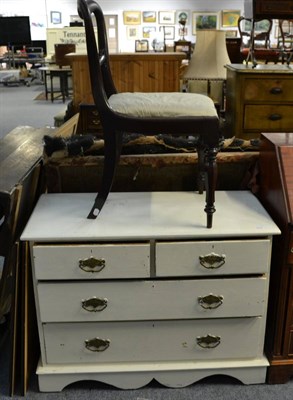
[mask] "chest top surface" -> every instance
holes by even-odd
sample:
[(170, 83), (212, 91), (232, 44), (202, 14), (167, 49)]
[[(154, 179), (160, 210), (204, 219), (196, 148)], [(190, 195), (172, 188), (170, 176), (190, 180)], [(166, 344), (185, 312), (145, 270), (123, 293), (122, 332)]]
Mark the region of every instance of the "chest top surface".
[(102, 211), (94, 221), (86, 218), (95, 196), (93, 193), (80, 193), (46, 194), (42, 195), (22, 235), (22, 240), (28, 240), (44, 242), (93, 241), (143, 240), (160, 239), (170, 240), (232, 237), (255, 237), (267, 235), (280, 234), (279, 230), (256, 197), (247, 191), (218, 191), (216, 195), (216, 211), (212, 230), (206, 228), (206, 216), (204, 211), (205, 197), (194, 192), (147, 192), (111, 193)]
[(284, 64), (259, 64), (255, 67), (249, 64), (248, 65), (244, 64), (227, 64), (226, 67), (228, 71), (232, 71), (238, 74), (245, 74), (251, 76), (256, 74), (259, 76), (270, 74), (271, 75), (277, 74), (281, 74), (285, 76), (289, 75), (290, 77), (293, 73), (293, 69), (292, 66), (288, 66)]

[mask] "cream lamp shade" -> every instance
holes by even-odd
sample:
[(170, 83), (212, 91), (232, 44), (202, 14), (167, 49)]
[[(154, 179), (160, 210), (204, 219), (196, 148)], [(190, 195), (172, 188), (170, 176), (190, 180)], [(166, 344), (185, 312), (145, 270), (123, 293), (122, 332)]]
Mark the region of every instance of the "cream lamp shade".
[(225, 31), (217, 30), (197, 30), (197, 38), (195, 48), (191, 59), (183, 77), (185, 80), (194, 79), (221, 80), (226, 80), (226, 70), (224, 66), (231, 63), (227, 52)]
[(194, 51), (188, 66), (183, 76), (184, 85), (187, 89), (188, 92), (192, 92), (205, 94), (212, 98), (215, 103), (219, 105), (220, 109), (224, 107), (224, 82), (226, 79), (226, 70), (225, 65), (231, 63), (227, 52), (225, 31), (217, 30), (199, 30), (197, 33), (197, 38)]

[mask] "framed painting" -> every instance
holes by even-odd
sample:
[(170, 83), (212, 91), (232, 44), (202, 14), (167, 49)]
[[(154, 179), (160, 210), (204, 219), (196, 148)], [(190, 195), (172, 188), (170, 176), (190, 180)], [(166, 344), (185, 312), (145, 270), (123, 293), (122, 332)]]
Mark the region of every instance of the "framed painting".
[(233, 37), (237, 37), (238, 30), (232, 29), (230, 30), (224, 30), (225, 32), (226, 37), (230, 38)]
[(123, 14), (123, 20), (125, 25), (137, 25), (141, 24), (141, 11), (124, 11)]
[(143, 38), (146, 38), (147, 39), (151, 37), (153, 33), (157, 32), (156, 31), (156, 27), (154, 26), (143, 26), (142, 30), (142, 34)]
[(193, 12), (192, 19), (192, 34), (194, 34), (195, 35), (197, 30), (206, 30), (210, 29), (213, 30), (218, 29), (219, 23), (219, 17), (218, 13), (204, 12)]
[(142, 21), (145, 23), (155, 23), (156, 21), (156, 11), (143, 11), (142, 14)]
[(175, 11), (159, 11), (159, 24), (175, 24)]
[(232, 28), (233, 27), (237, 27), (238, 25), (238, 20), (241, 14), (241, 11), (239, 10), (223, 10), (222, 13), (222, 27)]
[(62, 20), (61, 16), (61, 12), (55, 11), (51, 11), (50, 16), (51, 23), (56, 24), (61, 24)]
[(174, 40), (175, 38), (175, 27), (173, 26), (163, 26), (164, 38), (167, 40), (172, 40), (170, 39)]
[(149, 48), (149, 44), (148, 40), (135, 40), (135, 52), (148, 52)]
[(138, 39), (139, 35), (138, 31), (138, 27), (128, 26), (126, 28), (127, 35), (127, 39), (131, 40), (132, 39)]

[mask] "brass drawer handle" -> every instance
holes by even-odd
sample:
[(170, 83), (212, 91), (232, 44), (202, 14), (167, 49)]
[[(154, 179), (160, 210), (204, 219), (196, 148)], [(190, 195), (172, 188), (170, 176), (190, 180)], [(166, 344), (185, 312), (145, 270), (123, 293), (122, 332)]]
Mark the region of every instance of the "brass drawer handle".
[(272, 121), (277, 121), (282, 119), (282, 116), (279, 114), (273, 114), (269, 115), (268, 119)]
[(89, 340), (85, 340), (85, 346), (89, 351), (96, 352), (101, 352), (106, 350), (110, 345), (110, 340), (106, 339), (101, 339), (97, 337)]
[(106, 298), (98, 298), (94, 296), (94, 297), (84, 300), (82, 300), (82, 308), (90, 312), (98, 312), (102, 311), (107, 307), (108, 303), (108, 299)]
[(207, 309), (215, 309), (222, 305), (223, 303), (223, 296), (219, 295), (208, 294), (210, 295), (203, 296), (199, 296), (198, 298), (198, 302), (202, 308)]
[(209, 349), (217, 347), (220, 343), (221, 341), (221, 337), (208, 334), (209, 335), (204, 336), (200, 336), (196, 338), (196, 341), (199, 346), (203, 348), (207, 348)]
[(91, 113), (93, 114), (91, 115), (98, 116), (99, 114), (97, 110), (93, 110)]
[(82, 260), (79, 260), (79, 268), (86, 272), (89, 272), (94, 273), (99, 272), (104, 268), (106, 264), (105, 259), (98, 259), (94, 257), (90, 257)]
[(220, 255), (215, 253), (211, 253), (203, 256), (199, 256), (199, 260), (201, 265), (205, 268), (210, 269), (215, 269), (220, 268), (223, 264), (224, 266), (226, 257), (224, 254)]
[(93, 125), (99, 125), (100, 124), (100, 120), (98, 119), (93, 119), (92, 122)]
[(270, 92), (271, 94), (275, 94), (278, 95), (283, 93), (283, 92), (282, 88), (278, 87), (275, 87), (271, 88)]

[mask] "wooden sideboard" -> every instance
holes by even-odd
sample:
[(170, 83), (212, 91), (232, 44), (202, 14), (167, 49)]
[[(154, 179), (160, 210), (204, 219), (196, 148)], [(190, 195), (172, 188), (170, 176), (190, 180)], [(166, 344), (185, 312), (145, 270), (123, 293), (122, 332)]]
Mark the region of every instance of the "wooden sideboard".
[(260, 165), (260, 198), (263, 204), (278, 225), (282, 232), (281, 236), (274, 238), (272, 255), (271, 276), (266, 343), (266, 351), (271, 365), (268, 370), (267, 382), (275, 384), (287, 382), (293, 375), (293, 166), (292, 162), (293, 156), (293, 133), (270, 133), (261, 135), (261, 145), (259, 161)]
[(293, 87), (293, 70), (286, 65), (258, 65), (255, 69), (251, 65), (237, 64), (229, 64), (227, 68), (226, 107), (226, 129), (229, 134), (245, 139), (258, 138), (261, 132), (286, 132), (293, 131), (293, 115), (292, 111), (293, 99), (292, 95)]
[[(186, 54), (181, 52), (174, 53), (119, 53), (110, 55), (110, 62), (113, 78), (118, 92), (133, 92), (137, 91), (142, 92), (173, 92), (179, 91), (180, 79), (180, 67), (183, 59), (186, 58)], [(88, 59), (86, 54), (71, 53), (67, 56), (72, 67), (73, 83), (73, 105), (74, 111), (77, 111), (80, 103), (93, 104), (88, 66)]]

